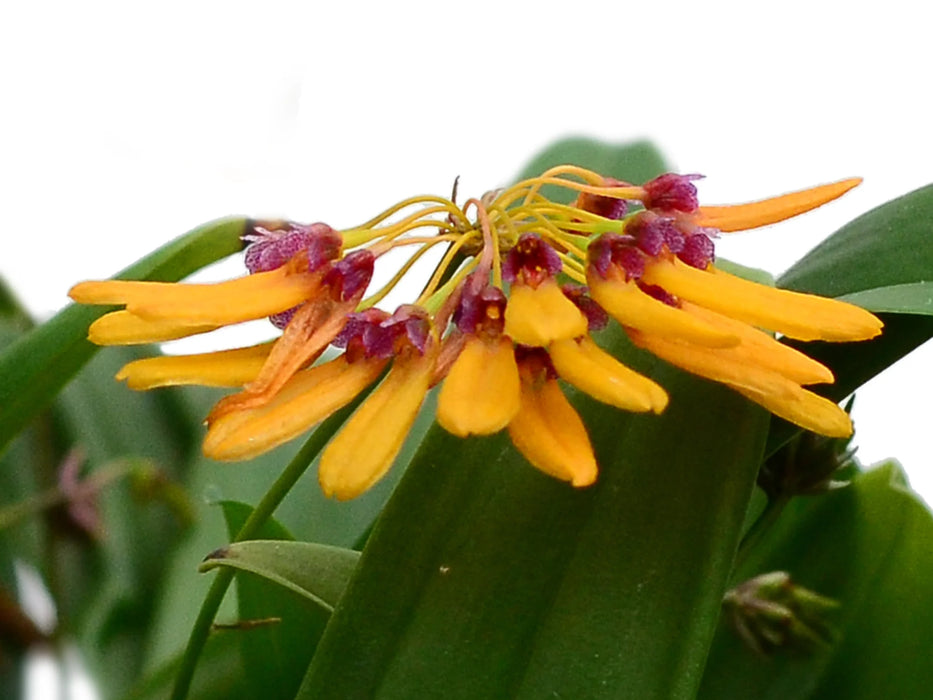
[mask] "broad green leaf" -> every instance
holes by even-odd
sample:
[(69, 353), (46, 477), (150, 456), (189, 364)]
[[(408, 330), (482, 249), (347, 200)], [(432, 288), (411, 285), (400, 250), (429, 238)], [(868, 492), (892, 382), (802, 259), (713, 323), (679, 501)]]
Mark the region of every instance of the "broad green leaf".
[[(663, 697), (688, 695), (697, 687), (755, 477), (766, 425), (764, 412), (726, 390), (665, 367), (655, 375), (671, 394), (671, 405), (662, 417), (629, 415), (585, 400), (579, 402), (597, 451), (602, 473), (596, 485), (580, 491), (536, 472), (509, 445), (506, 436), (461, 441), (434, 427), (376, 525), (356, 572), (329, 625), (300, 692), (299, 698), (522, 697)], [(653, 361), (628, 348), (623, 355), (642, 371)], [(608, 339), (617, 351), (624, 349), (621, 332)]]
[[(289, 699), (293, 697), (330, 615), (330, 610), (310, 601), (290, 588), (243, 568), (236, 576), (239, 617), (232, 630), (239, 636), (245, 675), (256, 697)], [(252, 508), (244, 504), (226, 501), (221, 504), (231, 539), (236, 536), (252, 512)], [(282, 525), (270, 518), (259, 530), (258, 536), (272, 540), (292, 540), (291, 535)]]
[[(85, 339), (89, 324), (109, 309), (102, 307), (71, 305), (15, 342), (0, 355), (0, 451), (37, 414), (90, 358), (97, 348)], [(241, 218), (227, 218), (208, 223), (171, 242), (128, 268), (117, 276), (122, 279), (179, 280), (206, 265), (242, 249), (241, 236), (248, 222)]]
[(785, 570), (801, 585), (839, 601), (841, 607), (831, 619), (836, 624), (837, 640), (828, 651), (811, 655), (779, 654), (774, 658), (761, 658), (750, 652), (725, 626), (718, 631), (709, 659), (700, 696), (704, 698), (750, 698), (792, 700), (903, 698), (926, 698), (933, 683), (933, 668), (929, 660), (933, 637), (933, 515), (908, 488), (902, 470), (892, 462), (858, 476), (849, 487), (821, 496), (794, 500), (738, 572), (739, 581), (766, 571)]
[[(620, 144), (612, 144), (590, 138), (572, 137), (556, 142), (533, 158), (520, 173), (517, 180), (534, 177), (555, 166), (567, 164), (585, 167), (603, 175), (624, 178), (633, 183), (641, 184), (664, 172), (666, 167), (663, 157), (651, 142), (643, 141)], [(543, 186), (540, 192), (554, 201), (570, 203), (576, 195), (572, 191), (554, 186)]]
[(315, 543), (278, 540), (252, 540), (232, 544), (214, 552), (202, 563), (200, 570), (204, 571), (223, 566), (253, 573), (303, 596), (329, 614), (338, 602), (359, 559), (359, 552), (352, 550)]
[[(861, 306), (875, 312), (883, 312), (933, 315), (933, 280), (880, 287), (844, 295), (840, 299)], [(933, 278), (933, 270), (929, 276)]]
[(933, 280), (933, 247), (930, 242), (933, 231), (933, 185), (928, 185), (877, 207), (852, 221), (821, 243), (786, 272), (778, 281), (778, 286), (834, 297), (877, 288)]

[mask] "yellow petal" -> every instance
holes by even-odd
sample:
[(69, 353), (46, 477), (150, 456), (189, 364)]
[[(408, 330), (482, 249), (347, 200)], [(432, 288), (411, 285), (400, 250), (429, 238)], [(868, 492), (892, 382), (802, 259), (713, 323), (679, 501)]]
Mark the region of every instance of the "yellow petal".
[(330, 362), (301, 372), (293, 376), (271, 402), (263, 406), (227, 414), (211, 423), (203, 445), (204, 454), (214, 459), (228, 461), (248, 459), (263, 453), (300, 435), (345, 405), (376, 379), (386, 364), (384, 360), (367, 360), (348, 363), (344, 355)]
[(386, 378), (373, 392), (347, 422), (322, 453), (319, 470), (319, 480), (325, 494), (343, 500), (353, 498), (364, 492), (387, 472), (398, 453), (416, 417), (429, 387), (436, 352), (397, 361)]
[(737, 391), (774, 414), (805, 429), (830, 437), (849, 437), (853, 431), (851, 420), (844, 410), (835, 403), (789, 382), (785, 387), (785, 391), (780, 393), (762, 393), (747, 389), (738, 388)]
[(321, 277), (319, 273), (295, 272), (288, 265), (274, 270), (214, 284), (193, 284), (114, 280), (80, 283), (70, 290), (69, 295), (77, 302), (87, 304), (125, 304), (128, 311), (146, 319), (182, 319), (190, 323), (227, 325), (265, 317), (291, 308), (315, 296), (319, 288)]
[(587, 321), (585, 316), (563, 293), (557, 283), (552, 277), (543, 282), (536, 288), (521, 284), (512, 285), (505, 311), (505, 325), (504, 332), (517, 343), (532, 346), (543, 347), (556, 340), (578, 337), (587, 332)]
[(474, 336), (469, 338), (460, 354), (453, 364), (442, 386), (438, 397), (437, 422), (449, 432), (460, 437), (471, 435), (488, 435), (505, 428), (519, 410), (520, 400), (520, 386), (518, 368), (515, 360), (512, 340), (504, 336), (490, 342)]
[(509, 434), (515, 446), (533, 466), (554, 477), (571, 482), (574, 486), (581, 487), (591, 485), (597, 477), (597, 464), (587, 432), (580, 417), (569, 403), (555, 380), (547, 380), (537, 387), (534, 381), (523, 376), (521, 386), (521, 405), (519, 411), (508, 426)]
[(303, 367), (315, 361), (340, 332), (346, 323), (348, 314), (356, 305), (358, 299), (354, 298), (344, 302), (337, 302), (326, 296), (306, 303), (298, 309), (280, 337), (276, 340), (259, 373), (241, 392), (226, 397), (217, 403), (207, 420), (214, 420), (230, 412), (239, 411), (267, 404), (293, 375)]
[(659, 337), (637, 332), (630, 332), (630, 337), (636, 345), (649, 351), (662, 359), (691, 373), (737, 388), (743, 388), (764, 393), (781, 391), (786, 384), (794, 382), (772, 370), (746, 361), (745, 357), (733, 349), (711, 349), (691, 344), (667, 340)]
[(714, 207), (702, 206), (695, 222), (701, 226), (713, 227), (725, 232), (750, 229), (778, 222), (809, 211), (837, 198), (861, 183), (861, 178), (851, 178), (842, 181), (812, 188), (748, 204)]
[(560, 377), (599, 401), (630, 411), (640, 412), (653, 411), (660, 414), (669, 402), (666, 392), (657, 384), (624, 365), (603, 350), (587, 335), (579, 340), (565, 340), (552, 343), (549, 349), (550, 357)]
[(833, 383), (834, 377), (830, 369), (799, 351), (774, 339), (771, 335), (749, 325), (684, 301), (682, 307), (687, 312), (740, 337), (741, 341), (737, 347), (728, 349), (735, 361), (772, 370), (799, 384)]
[(168, 341), (216, 330), (217, 326), (208, 324), (194, 324), (184, 321), (163, 319), (159, 320), (151, 320), (143, 319), (125, 310), (105, 314), (90, 325), (88, 332), (88, 339), (98, 345), (126, 345)]
[(588, 280), (592, 298), (622, 325), (666, 338), (681, 339), (709, 347), (729, 347), (739, 342), (736, 336), (716, 328), (676, 308), (670, 306), (641, 291), (635, 283), (616, 279), (604, 279), (598, 274), (590, 274)]
[(699, 270), (676, 260), (654, 260), (646, 266), (643, 279), (650, 284), (658, 285), (677, 296), (744, 322), (762, 327), (801, 340), (851, 341), (869, 339), (878, 335), (883, 325), (879, 319), (864, 309), (847, 303), (822, 297), (769, 287), (740, 278), (710, 266), (707, 270)]
[(229, 387), (241, 386), (256, 378), (273, 344), (264, 343), (251, 347), (189, 355), (152, 357), (131, 362), (124, 366), (115, 377), (119, 380), (126, 380), (129, 387), (138, 390), (167, 386), (196, 384), (206, 386)]
[(851, 435), (851, 424), (845, 412), (832, 402), (804, 389), (792, 380), (770, 369), (736, 360), (736, 351), (732, 349), (716, 350), (672, 342), (638, 333), (632, 333), (633, 342), (665, 360), (689, 372), (727, 385), (777, 415), (809, 430), (833, 437)]

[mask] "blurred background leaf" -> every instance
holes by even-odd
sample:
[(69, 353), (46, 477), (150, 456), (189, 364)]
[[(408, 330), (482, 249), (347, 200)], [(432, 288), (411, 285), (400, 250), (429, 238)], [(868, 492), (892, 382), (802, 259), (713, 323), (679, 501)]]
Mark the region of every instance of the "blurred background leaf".
[(918, 698), (928, 696), (933, 677), (929, 654), (933, 646), (933, 609), (930, 583), (933, 579), (933, 514), (907, 487), (905, 475), (896, 463), (886, 463), (856, 477), (851, 486), (817, 497), (796, 498), (735, 575), (739, 581), (766, 571), (785, 570), (801, 585), (838, 601), (841, 607), (832, 618), (838, 638), (827, 651), (808, 656), (787, 651), (766, 658), (753, 654), (725, 625), (717, 632), (704, 676), (701, 698), (821, 699)]
[[(91, 322), (110, 309), (104, 307), (70, 305), (51, 319), (19, 338), (0, 354), (0, 451), (61, 389), (91, 357), (97, 348), (86, 339), (87, 329)], [(248, 223), (244, 218), (226, 218), (207, 223), (176, 239), (129, 267), (116, 277), (123, 279), (147, 279), (157, 281), (176, 281), (213, 262), (242, 249), (241, 237)]]

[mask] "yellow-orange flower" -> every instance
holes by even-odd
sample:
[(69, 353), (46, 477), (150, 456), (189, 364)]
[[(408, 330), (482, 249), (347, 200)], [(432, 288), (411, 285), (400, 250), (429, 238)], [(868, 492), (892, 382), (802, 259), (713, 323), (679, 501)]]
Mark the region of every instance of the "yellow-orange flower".
[[(852, 432), (846, 412), (804, 387), (834, 381), (829, 369), (772, 337), (772, 332), (801, 340), (855, 341), (880, 334), (881, 322), (865, 310), (842, 302), (776, 289), (739, 278), (716, 268), (713, 239), (720, 232), (753, 228), (794, 216), (840, 196), (859, 181), (849, 180), (747, 205), (702, 208), (691, 176), (667, 174), (638, 187), (574, 166), (563, 166), (461, 206), (442, 197), (418, 197), (402, 202), (359, 227), (338, 232), (325, 224), (258, 226), (245, 237), (248, 276), (212, 285), (122, 281), (84, 282), (70, 292), (76, 302), (123, 306), (92, 323), (88, 337), (97, 344), (112, 345), (168, 341), (267, 316), (283, 333), (273, 343), (192, 355), (157, 357), (128, 363), (117, 376), (136, 390), (190, 383), (239, 389), (219, 402), (208, 416), (204, 454), (224, 461), (250, 458), (297, 437), (379, 382), (322, 453), (319, 476), (324, 492), (345, 500), (366, 490), (389, 470), (431, 387), (439, 383), (437, 422), (456, 436), (487, 435), (506, 429), (517, 449), (539, 470), (582, 488), (597, 479), (597, 462), (585, 426), (560, 388), (563, 381), (602, 402), (627, 411), (661, 413), (669, 400), (662, 386), (628, 368), (598, 346), (591, 334), (613, 317), (636, 344), (684, 370), (727, 385), (776, 414), (803, 427), (834, 437)], [(419, 298), (389, 314), (376, 306), (422, 255), (438, 244), (448, 249)], [(376, 261), (390, 249), (417, 245), (415, 256), (383, 287), (366, 296)], [(578, 192), (573, 206), (558, 204), (540, 195), (541, 185), (559, 185)], [(335, 359), (320, 361), (328, 345), (344, 349)]]

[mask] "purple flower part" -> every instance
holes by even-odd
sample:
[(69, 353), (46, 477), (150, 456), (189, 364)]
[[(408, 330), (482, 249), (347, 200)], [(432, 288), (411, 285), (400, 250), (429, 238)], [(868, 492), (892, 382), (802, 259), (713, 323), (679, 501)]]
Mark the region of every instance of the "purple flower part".
[(643, 275), (645, 266), (645, 258), (643, 253), (632, 245), (618, 246), (613, 252), (612, 261), (626, 272), (626, 280), (638, 279)]
[(488, 311), (491, 305), (498, 307), (498, 319), (503, 322), (506, 303), (506, 298), (501, 289), (488, 285), (478, 292), (472, 291), (472, 286), (467, 281), (457, 309), (454, 314), (453, 321), (461, 332), (468, 334), (475, 334), (480, 328), (489, 323), (490, 319)]
[(562, 262), (554, 249), (535, 234), (523, 234), (515, 245), (508, 253), (502, 267), (503, 278), (510, 283), (520, 282), (535, 287), (547, 278), (557, 274), (562, 268)]
[(360, 312), (353, 312), (347, 315), (347, 321), (342, 330), (332, 342), (335, 347), (346, 348), (355, 340), (362, 340), (367, 328), (374, 326), (378, 327), (382, 322), (389, 317), (388, 313), (380, 309), (370, 308)]
[(333, 266), (324, 279), (324, 284), (338, 292), (339, 301), (347, 301), (361, 295), (370, 282), (373, 273), (375, 257), (369, 250), (358, 250), (350, 253), (333, 265)]
[(263, 272), (279, 268), (299, 253), (306, 250), (308, 254), (309, 269), (314, 270), (326, 263), (336, 259), (342, 246), (342, 237), (325, 223), (315, 223), (310, 225), (290, 224), (288, 229), (269, 230), (261, 227), (254, 227), (255, 233), (243, 237), (251, 242), (245, 252), (245, 264), (250, 273)]
[(653, 298), (675, 308), (679, 308), (680, 304), (677, 298), (666, 290), (659, 286), (646, 284), (642, 283), (638, 283), (641, 290)]
[[(582, 192), (577, 196), (576, 207), (585, 211), (590, 212), (611, 220), (618, 220), (624, 217), (628, 210), (628, 201), (604, 195), (599, 195)], [(603, 177), (602, 187), (621, 187), (632, 186), (628, 183), (609, 177)]]
[(286, 326), (290, 323), (295, 313), (300, 308), (300, 304), (285, 311), (274, 314), (269, 317), (270, 322), (277, 328), (281, 330), (284, 330)]
[(563, 294), (577, 306), (587, 319), (589, 331), (595, 331), (600, 330), (607, 325), (609, 318), (607, 313), (588, 293), (588, 288), (583, 285), (568, 283), (561, 287)]
[(645, 208), (666, 211), (678, 211), (686, 213), (695, 213), (699, 207), (696, 187), (691, 183), (695, 180), (702, 179), (703, 176), (698, 174), (682, 175), (671, 173), (666, 173), (643, 185), (646, 195), (644, 202)]
[(677, 226), (675, 222), (671, 221), (669, 226), (664, 229), (664, 235), (665, 243), (669, 251), (674, 254), (678, 254), (683, 250), (685, 243), (685, 235)]
[(694, 233), (686, 237), (683, 250), (678, 253), (678, 257), (685, 263), (699, 269), (706, 269), (715, 257), (715, 247), (711, 238), (707, 235), (703, 233)]
[(610, 233), (606, 233), (601, 235), (592, 241), (588, 247), (587, 254), (590, 264), (602, 277), (606, 277), (610, 266), (612, 262), (613, 248), (626, 238), (618, 234)]
[(383, 328), (391, 329), (395, 337), (405, 336), (408, 340), (422, 355), (425, 351), (430, 333), (430, 321), (425, 310), (415, 305), (407, 304), (399, 307), (394, 314), (379, 325)]
[(307, 249), (309, 270), (314, 271), (326, 264), (335, 260), (339, 257), (343, 243), (342, 236), (327, 224), (319, 222), (310, 225), (308, 233), (311, 239)]

